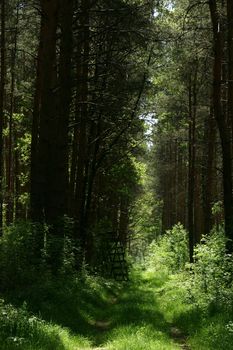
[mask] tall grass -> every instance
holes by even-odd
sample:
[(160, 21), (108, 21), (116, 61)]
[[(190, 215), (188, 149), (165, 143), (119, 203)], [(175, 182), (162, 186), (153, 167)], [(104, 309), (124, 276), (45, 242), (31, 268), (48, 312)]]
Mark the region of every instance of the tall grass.
[(23, 350), (49, 350), (53, 349), (60, 350), (74, 350), (78, 347), (89, 347), (90, 343), (88, 340), (81, 336), (73, 336), (69, 330), (62, 327), (51, 322), (47, 322), (29, 313), (26, 309), (25, 304), (23, 307), (17, 308), (1, 300), (0, 307), (0, 349), (5, 350), (14, 350), (18, 349)]
[(22, 252), (29, 247), (32, 238), (30, 225), (25, 228), (23, 224), (17, 229), (13, 227), (0, 242), (0, 278), (3, 285), (0, 303), (0, 350), (74, 350), (93, 349), (98, 346), (110, 350), (175, 350), (181, 348), (170, 332), (172, 327), (178, 327), (187, 337), (187, 342), (192, 350), (233, 350), (233, 297), (232, 278), (233, 274), (232, 257), (225, 254), (225, 238), (221, 232), (214, 232), (203, 240), (195, 249), (195, 263), (190, 265), (188, 259), (187, 233), (181, 225), (177, 225), (158, 241), (150, 246), (144, 269), (131, 271), (130, 282), (121, 285), (97, 276), (90, 276), (84, 268), (79, 275), (72, 270), (72, 261), (69, 261), (69, 253), (64, 258), (64, 267), (55, 278), (45, 266), (41, 264), (40, 269), (34, 270), (34, 266), (28, 266), (28, 261), (33, 261)]
[[(188, 257), (187, 237), (184, 230), (180, 225), (176, 225), (173, 229), (163, 236), (159, 242), (154, 242), (150, 248), (147, 259), (147, 265), (155, 278), (162, 275), (166, 280), (159, 296), (159, 302), (160, 308), (164, 316), (167, 321), (178, 326), (188, 337), (188, 342), (192, 350), (233, 350), (233, 260), (231, 255), (225, 253), (225, 247), (226, 241), (222, 229), (213, 230), (210, 235), (203, 237), (201, 243), (195, 247), (194, 264), (185, 263), (184, 257)], [(173, 253), (179, 251), (179, 255)]]

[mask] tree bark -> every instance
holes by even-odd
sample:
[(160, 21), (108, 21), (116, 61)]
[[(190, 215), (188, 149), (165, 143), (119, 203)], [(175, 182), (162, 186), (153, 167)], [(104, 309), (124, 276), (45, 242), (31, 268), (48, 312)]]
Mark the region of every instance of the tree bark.
[(68, 211), (68, 166), (69, 168), (68, 128), (70, 114), (71, 92), (71, 66), (72, 50), (73, 46), (72, 42), (73, 37), (72, 32), (73, 8), (73, 0), (61, 1), (60, 7), (61, 35), (59, 67), (58, 90), (58, 99), (57, 103), (58, 107), (56, 114), (51, 114), (54, 118), (51, 128), (54, 128), (52, 133), (54, 138), (50, 140), (50, 163), (48, 166), (50, 169), (48, 175), (47, 190), (49, 194), (47, 197), (46, 210), (47, 220), (53, 223), (59, 218), (62, 218)]
[(214, 41), (213, 45), (214, 53), (213, 82), (213, 102), (214, 114), (220, 135), (222, 150), (223, 181), (223, 195), (224, 211), (225, 233), (228, 239), (227, 250), (232, 253), (233, 247), (232, 243), (233, 233), (233, 207), (232, 184), (232, 161), (231, 138), (226, 119), (222, 110), (221, 99), (221, 86), (222, 76), (221, 65), (224, 57), (223, 36), (221, 25), (220, 16), (218, 13), (217, 5), (215, 0), (210, 0), (209, 5), (213, 29), (213, 37)]
[(83, 53), (81, 63), (80, 108), (80, 123), (79, 132), (78, 157), (76, 183), (75, 204), (76, 208), (75, 219), (76, 219), (75, 232), (76, 238), (79, 238), (84, 252), (87, 241), (85, 224), (84, 220), (85, 216), (85, 210), (87, 190), (87, 173), (88, 167), (87, 143), (87, 139), (88, 103), (88, 74), (90, 46), (89, 11), (89, 1), (81, 0), (81, 21), (82, 39), (83, 47), (82, 49)]
[(228, 54), (228, 120), (230, 121), (231, 125), (231, 138), (233, 141), (233, 4), (232, 0), (227, 0), (227, 34)]
[(56, 63), (56, 35), (58, 20), (58, 1), (49, 2), (41, 0), (41, 6), (42, 16), (41, 21), (40, 42), (37, 73), (38, 74), (35, 95), (34, 113), (32, 143), (32, 155), (36, 159), (32, 159), (31, 180), (31, 198), (32, 220), (39, 222), (47, 218), (47, 201), (51, 191), (48, 187), (48, 177), (51, 176), (51, 170), (50, 163), (51, 159), (50, 146), (55, 141), (50, 139), (51, 135), (51, 127), (54, 131), (56, 121), (54, 119), (55, 110), (54, 77), (54, 71)]
[(7, 194), (6, 217), (6, 222), (8, 225), (13, 222), (14, 214), (14, 140), (14, 135), (13, 128), (14, 126), (13, 115), (15, 111), (15, 91), (16, 69), (16, 63), (17, 47), (18, 33), (19, 11), (19, 4), (17, 1), (16, 7), (17, 5), (16, 12), (16, 21), (14, 31), (15, 31), (14, 35), (13, 48), (11, 54), (11, 69), (10, 92), (10, 99), (9, 122), (9, 133), (7, 143), (8, 151), (7, 149), (6, 164), (6, 189)]
[(0, 80), (1, 78), (0, 85), (0, 236), (2, 235), (3, 223), (3, 173), (4, 169), (3, 160), (3, 135), (4, 113), (4, 103), (5, 81), (5, 0), (2, 0), (1, 5), (1, 67)]
[(189, 246), (190, 262), (193, 262), (193, 258), (194, 246), (196, 242), (195, 235), (195, 229), (194, 206), (195, 194), (196, 176), (195, 171), (196, 171), (195, 167), (196, 157), (196, 104), (197, 100), (196, 91), (196, 86), (197, 72), (195, 72), (194, 79), (190, 75), (189, 88), (189, 137), (189, 156), (188, 179), (188, 220), (189, 242)]
[(203, 191), (202, 189), (203, 196), (204, 230), (204, 234), (209, 234), (211, 230), (213, 222), (211, 209), (213, 205), (213, 200), (214, 172), (213, 173), (214, 167), (215, 148), (216, 134), (216, 129), (214, 117), (212, 107), (210, 113), (206, 122), (204, 137), (205, 140), (207, 140), (207, 144), (204, 148), (203, 163)]
[(43, 217), (42, 204), (42, 196), (38, 197), (38, 175), (37, 171), (38, 163), (38, 153), (39, 133), (40, 119), (41, 97), (42, 83), (44, 78), (43, 75), (42, 63), (44, 52), (43, 46), (44, 24), (42, 16), (41, 18), (40, 35), (40, 39), (38, 51), (37, 64), (36, 78), (35, 87), (34, 98), (33, 113), (32, 128), (31, 135), (32, 133), (31, 148), (30, 187), (30, 200), (31, 204), (30, 213), (31, 219), (34, 221), (42, 221)]

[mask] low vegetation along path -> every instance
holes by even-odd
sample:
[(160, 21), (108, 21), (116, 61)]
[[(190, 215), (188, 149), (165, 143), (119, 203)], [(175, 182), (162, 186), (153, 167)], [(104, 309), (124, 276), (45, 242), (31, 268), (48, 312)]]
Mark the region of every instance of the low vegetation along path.
[(139, 277), (128, 283), (115, 295), (110, 296), (107, 301), (104, 309), (100, 310), (99, 315), (94, 314), (97, 319), (91, 321), (93, 328), (93, 333), (90, 337), (92, 341), (93, 346), (87, 349), (98, 350), (161, 350), (190, 349), (185, 336), (177, 326), (166, 320), (166, 316), (163, 310), (163, 293), (162, 282), (155, 279), (149, 278), (145, 275)]

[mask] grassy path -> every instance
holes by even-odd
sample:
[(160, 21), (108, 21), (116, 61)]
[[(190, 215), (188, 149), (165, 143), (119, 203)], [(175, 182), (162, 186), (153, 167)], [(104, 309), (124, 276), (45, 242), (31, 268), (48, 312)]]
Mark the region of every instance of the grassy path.
[[(7, 306), (0, 307), (0, 325), (3, 331), (0, 335), (0, 350), (180, 350), (178, 349), (189, 350), (185, 337), (169, 315), (169, 302), (173, 308), (178, 306), (174, 299), (174, 289), (171, 295), (167, 295), (167, 288), (164, 293), (164, 281), (152, 275), (138, 273), (138, 275), (133, 277), (130, 282), (120, 286), (107, 281), (90, 277), (70, 284), (55, 280), (52, 284), (36, 286), (34, 298), (31, 290), (28, 299), (29, 314), (23, 310)], [(31, 315), (39, 312), (41, 318), (35, 318)]]
[(186, 343), (186, 339), (179, 329), (166, 320), (166, 318), (160, 306), (159, 293), (161, 286), (161, 282), (155, 280), (140, 277), (129, 283), (122, 289), (117, 298), (111, 298), (108, 300), (105, 308), (97, 311), (96, 318), (93, 322), (93, 333), (89, 335), (93, 345), (90, 349), (95, 350), (170, 350), (183, 349), (188, 350), (189, 348)]
[[(233, 350), (233, 325), (232, 314), (215, 313), (205, 314), (187, 299), (187, 289), (183, 277), (179, 275), (164, 276), (154, 272), (136, 273), (129, 283), (120, 286), (116, 284), (97, 277), (89, 277), (48, 280), (24, 291), (20, 299), (18, 294), (4, 296), (4, 300), (0, 298), (0, 350), (180, 350), (223, 350)], [(26, 303), (22, 306), (24, 299)]]

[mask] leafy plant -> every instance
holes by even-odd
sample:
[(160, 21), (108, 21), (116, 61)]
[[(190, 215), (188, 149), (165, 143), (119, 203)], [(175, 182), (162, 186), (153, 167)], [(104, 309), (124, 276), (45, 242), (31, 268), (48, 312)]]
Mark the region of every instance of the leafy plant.
[(232, 287), (233, 265), (231, 254), (226, 254), (225, 248), (226, 244), (226, 239), (222, 228), (220, 231), (213, 230), (210, 235), (203, 236), (201, 243), (196, 246), (194, 256), (195, 263), (191, 265), (190, 280), (190, 292), (194, 301), (200, 308), (205, 309), (207, 308), (212, 310), (227, 309), (232, 308), (232, 303), (233, 291)]
[(17, 308), (10, 304), (5, 303), (3, 300), (0, 300), (0, 349), (9, 350), (19, 349), (22, 350), (32, 350), (41, 349), (48, 350), (52, 349), (61, 350), (68, 350), (77, 349), (78, 345), (87, 347), (90, 343), (89, 341), (80, 336), (75, 337), (70, 335), (69, 331), (51, 323), (46, 322), (40, 318), (30, 314), (27, 309), (26, 303), (24, 303), (22, 307)]
[(172, 228), (172, 229), (167, 231), (165, 235), (161, 236), (157, 241), (153, 241), (149, 247), (147, 256), (146, 261), (146, 265), (152, 269), (161, 270), (167, 273), (172, 273), (184, 269), (185, 265), (188, 260), (188, 242), (187, 233), (183, 226), (179, 223)]
[(0, 240), (0, 273), (1, 289), (5, 288), (10, 289), (30, 284), (32, 284), (35, 279), (35, 258), (33, 254), (33, 249), (37, 235), (45, 229), (39, 225), (21, 221), (16, 224), (5, 228), (4, 234)]

